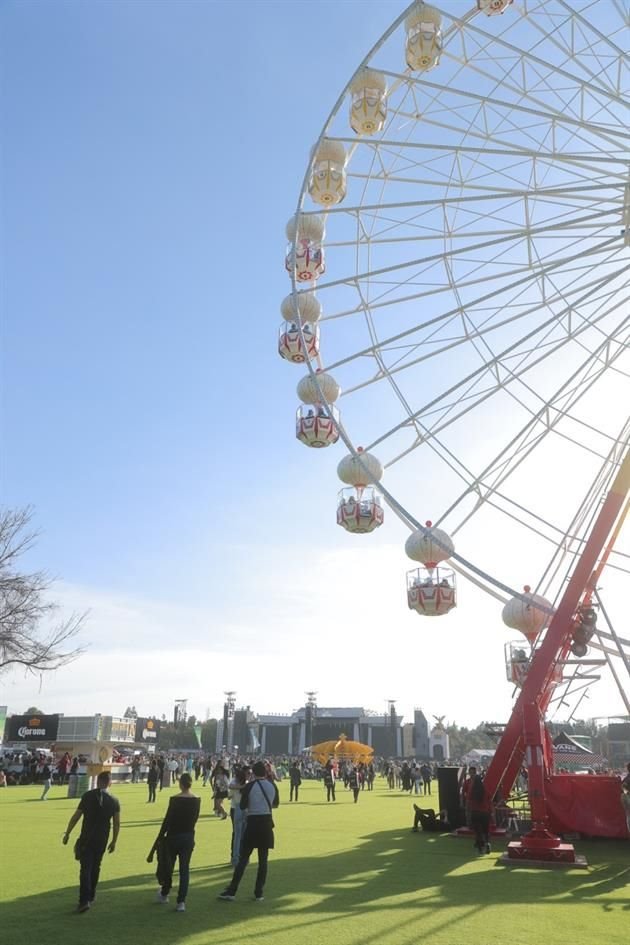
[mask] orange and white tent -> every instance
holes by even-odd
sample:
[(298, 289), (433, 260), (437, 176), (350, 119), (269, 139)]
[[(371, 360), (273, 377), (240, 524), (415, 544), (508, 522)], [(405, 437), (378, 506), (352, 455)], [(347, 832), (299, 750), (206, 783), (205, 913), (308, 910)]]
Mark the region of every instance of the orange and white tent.
[(340, 761), (348, 760), (357, 763), (368, 763), (373, 760), (374, 749), (367, 745), (347, 739), (345, 735), (341, 734), (338, 740), (332, 740), (320, 743), (310, 748), (310, 752), (313, 758), (323, 764), (331, 758)]

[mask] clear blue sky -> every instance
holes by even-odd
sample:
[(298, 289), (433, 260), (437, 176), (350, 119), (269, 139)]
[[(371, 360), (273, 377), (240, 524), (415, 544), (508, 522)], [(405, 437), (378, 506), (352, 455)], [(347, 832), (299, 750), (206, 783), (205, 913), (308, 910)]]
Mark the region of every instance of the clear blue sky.
[[(294, 438), (295, 385), (302, 373), (281, 362), (275, 348), (280, 302), (290, 289), (283, 263), (285, 223), (296, 205), (309, 151), (338, 95), (364, 55), (403, 7), (388, 0), (253, 2), (5, 2), (0, 9), (2, 90), (2, 502), (10, 506), (32, 505), (41, 537), (27, 564), (60, 576), (57, 596), (66, 607), (90, 608), (87, 657), (43, 684), (12, 676), (0, 694), (14, 711), (36, 701), (49, 711), (115, 713), (134, 702), (141, 712), (169, 712), (174, 697), (190, 696), (192, 712), (216, 711), (227, 688), (260, 711), (288, 711), (302, 703), (304, 689), (318, 689), (323, 704), (360, 704), (379, 709), (394, 695), (407, 713), (414, 704), (465, 723), (506, 716), (511, 690), (502, 679), (502, 624), (489, 644), (493, 683), (473, 706), (455, 677), (452, 696), (415, 666), (423, 630), (404, 603), (404, 531), (392, 521), (364, 546), (334, 526), (337, 463), (342, 451), (307, 452)], [(483, 602), (473, 616), (481, 625), (493, 611)], [(364, 650), (368, 660), (353, 670), (353, 662)]]
[[(310, 146), (357, 57), (397, 8), (389, 4), (355, 3), (8, 3), (3, 6), (4, 138), (4, 423), (3, 498), (11, 504), (34, 503), (44, 533), (37, 552), (41, 561), (72, 580), (152, 593), (164, 581), (176, 594), (203, 593), (208, 573), (191, 574), (189, 555), (215, 553), (224, 529), (253, 541), (252, 555), (260, 556), (271, 529), (279, 540), (295, 531), (293, 515), (285, 522), (276, 514), (292, 480), (307, 480), (309, 467), (291, 435), (297, 375), (278, 361), (274, 342), (279, 302), (289, 289), (283, 267), (284, 225), (296, 201)], [(257, 535), (250, 537), (255, 496)], [(357, 39), (348, 50), (349, 30)]]

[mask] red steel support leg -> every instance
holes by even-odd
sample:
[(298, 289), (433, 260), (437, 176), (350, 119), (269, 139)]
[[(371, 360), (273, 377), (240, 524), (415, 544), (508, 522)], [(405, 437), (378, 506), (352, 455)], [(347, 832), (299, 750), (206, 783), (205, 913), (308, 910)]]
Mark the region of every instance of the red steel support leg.
[(569, 861), (576, 859), (573, 848), (548, 832), (544, 788), (545, 772), (544, 755), (544, 716), (553, 687), (553, 669), (570, 645), (574, 616), (602, 550), (630, 491), (630, 450), (626, 455), (612, 486), (604, 502), (579, 560), (539, 648), (534, 654), (530, 668), (486, 776), (486, 789), (493, 796), (499, 787), (504, 798), (512, 788), (519, 768), (523, 744), (525, 748), (532, 813), (532, 831), (521, 842), (509, 844), (508, 852), (511, 857), (521, 859), (559, 859)]

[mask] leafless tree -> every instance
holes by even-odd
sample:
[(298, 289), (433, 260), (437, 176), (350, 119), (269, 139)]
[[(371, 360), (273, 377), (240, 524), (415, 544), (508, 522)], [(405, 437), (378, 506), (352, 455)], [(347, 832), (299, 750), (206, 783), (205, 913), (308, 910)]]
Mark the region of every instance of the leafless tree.
[(75, 614), (56, 623), (54, 617), (60, 606), (48, 597), (53, 580), (44, 572), (22, 573), (19, 569), (19, 559), (35, 542), (37, 534), (29, 529), (32, 514), (30, 508), (16, 510), (0, 509), (0, 673), (15, 666), (21, 666), (27, 671), (36, 674), (57, 669), (76, 659), (83, 651), (82, 647), (72, 645), (84, 622), (86, 614)]

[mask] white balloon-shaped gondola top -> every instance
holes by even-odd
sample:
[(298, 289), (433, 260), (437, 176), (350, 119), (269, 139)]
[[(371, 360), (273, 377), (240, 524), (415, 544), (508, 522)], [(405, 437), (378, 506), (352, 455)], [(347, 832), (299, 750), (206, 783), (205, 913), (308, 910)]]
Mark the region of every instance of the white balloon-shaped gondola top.
[(411, 534), (405, 544), (405, 551), (408, 557), (423, 564), (430, 569), (435, 568), (439, 563), (448, 559), (454, 552), (454, 545), (449, 535), (441, 529), (432, 526), (432, 521), (427, 521), (425, 530), (419, 529)]
[(384, 75), (377, 71), (365, 68), (352, 81), (349, 88), (351, 97), (350, 118), (351, 128), (358, 134), (371, 136), (383, 130), (387, 115), (387, 83)]
[(383, 467), (380, 461), (373, 455), (359, 447), (357, 456), (351, 454), (344, 457), (338, 464), (337, 473), (340, 480), (348, 485), (359, 488), (378, 481), (383, 477)]
[(325, 223), (323, 217), (317, 214), (299, 214), (291, 217), (287, 223), (285, 230), (286, 236), (289, 241), (305, 239), (320, 242), (323, 240), (325, 233)]
[(539, 634), (548, 624), (551, 618), (552, 604), (542, 596), (532, 594), (530, 586), (525, 585), (523, 597), (513, 597), (505, 605), (502, 612), (502, 620), (509, 628), (519, 630), (532, 645)]
[[(286, 360), (292, 363), (300, 363), (317, 358), (319, 354), (319, 329), (317, 322), (321, 315), (321, 305), (312, 292), (306, 292), (288, 296), (281, 302), (281, 312), (285, 322), (280, 328), (278, 340), (278, 353)], [(298, 324), (301, 324), (302, 332), (300, 332)]]
[(510, 6), (513, 0), (477, 0), (478, 9), (490, 16), (492, 15), (501, 14)]
[(325, 206), (331, 206), (339, 203), (345, 198), (347, 187), (347, 181), (345, 167), (347, 155), (343, 143), (335, 140), (324, 138), (321, 142), (314, 157), (311, 176), (308, 188), (310, 196), (315, 202)]
[(322, 312), (321, 304), (313, 292), (304, 292), (294, 295), (289, 295), (281, 302), (281, 313), (284, 320), (290, 323), (295, 322), (298, 316), (302, 323), (316, 323), (320, 319)]
[(441, 14), (436, 8), (424, 3), (418, 3), (406, 18), (405, 27), (407, 35), (406, 46), (406, 59), (408, 67), (416, 71), (427, 71), (438, 64), (442, 49)]
[(322, 403), (322, 396), (327, 403), (334, 403), (340, 395), (340, 388), (338, 384), (332, 376), (322, 371), (316, 371), (317, 381), (321, 390), (321, 395), (317, 388), (314, 378), (310, 373), (301, 379), (297, 386), (297, 393), (300, 400), (306, 404), (314, 405)]

